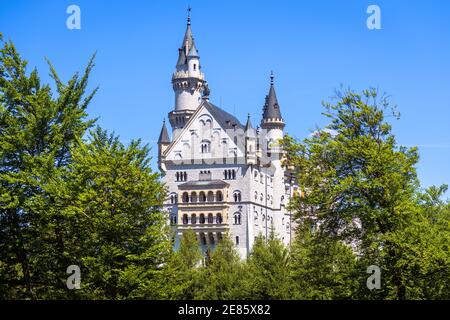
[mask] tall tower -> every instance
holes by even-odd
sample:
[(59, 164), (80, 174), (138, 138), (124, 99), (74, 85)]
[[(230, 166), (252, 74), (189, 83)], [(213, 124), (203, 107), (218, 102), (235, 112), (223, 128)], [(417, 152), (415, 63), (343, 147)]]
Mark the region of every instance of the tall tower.
[(173, 111), (168, 114), (173, 131), (173, 139), (175, 139), (186, 124), (201, 102), (203, 91), (207, 89), (204, 75), (201, 71), (200, 60), (191, 29), (190, 16), (190, 7), (188, 10), (187, 26), (181, 47), (179, 49), (179, 55), (175, 71), (172, 77), (172, 83), (175, 96), (175, 107)]
[(284, 121), (282, 117), (275, 91), (274, 82), (274, 76), (272, 71), (270, 78), (271, 79), (269, 93), (266, 97), (263, 112), (263, 116), (261, 122), (261, 128), (265, 130), (266, 137), (267, 143), (267, 152), (272, 153), (279, 153), (282, 151), (278, 145), (279, 140), (283, 138), (284, 134), (283, 130), (285, 125)]
[[(273, 186), (283, 186), (284, 171), (282, 167), (282, 148), (280, 141), (284, 136), (284, 131), (285, 124), (281, 114), (280, 107), (276, 96), (274, 84), (274, 76), (271, 72), (270, 81), (270, 87), (268, 95), (266, 97), (261, 123), (262, 133), (265, 137), (266, 146), (261, 149), (267, 153), (262, 155), (263, 157), (267, 157), (268, 162), (264, 161), (273, 169)], [(280, 188), (274, 188), (273, 193), (273, 207), (280, 207), (281, 203), (281, 197), (285, 191)]]

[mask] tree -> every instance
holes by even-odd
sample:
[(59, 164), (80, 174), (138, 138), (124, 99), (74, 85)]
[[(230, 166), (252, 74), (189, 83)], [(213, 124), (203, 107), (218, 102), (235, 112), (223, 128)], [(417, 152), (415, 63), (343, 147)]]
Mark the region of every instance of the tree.
[(216, 300), (237, 299), (241, 294), (241, 290), (243, 274), (243, 270), (241, 261), (228, 234), (225, 234), (222, 239), (217, 244), (215, 250), (212, 251), (209, 264), (198, 269), (201, 276), (198, 281), (198, 286), (195, 295), (195, 299), (209, 299)]
[(289, 251), (275, 235), (272, 230), (271, 235), (266, 244), (265, 239), (260, 234), (256, 239), (251, 252), (245, 264), (245, 270), (243, 298), (248, 299), (258, 299), (262, 300), (271, 299), (293, 299), (294, 290), (290, 275), (290, 260)]
[[(144, 298), (143, 293), (149, 287), (155, 287), (163, 273), (164, 266), (170, 257), (171, 249), (171, 241), (167, 217), (161, 209), (165, 194), (164, 186), (159, 182), (159, 175), (151, 171), (148, 146), (140, 147), (140, 140), (133, 140), (128, 146), (124, 146), (117, 137), (98, 128), (91, 132), (91, 140), (87, 143), (81, 143), (72, 151), (73, 161), (66, 172), (65, 183), (65, 194), (60, 198), (64, 205), (63, 214), (73, 217), (70, 233), (73, 244), (71, 255), (72, 263), (80, 265), (82, 272), (82, 288), (76, 293), (85, 298), (106, 299)], [(153, 292), (145, 298), (159, 297), (160, 292)]]
[(0, 51), (0, 282), (4, 289), (0, 293), (6, 298), (30, 298), (45, 297), (49, 294), (57, 296), (68, 290), (60, 277), (66, 277), (67, 259), (68, 254), (64, 229), (66, 219), (54, 202), (54, 197), (50, 195), (47, 187), (51, 185), (71, 159), (70, 149), (92, 124), (93, 120), (87, 120), (86, 109), (96, 91), (86, 95), (88, 79), (94, 64), (92, 58), (82, 76), (75, 74), (67, 83), (63, 83), (50, 63), (50, 72), (56, 87), (55, 95), (49, 85), (42, 85), (37, 70), (27, 73), (27, 62), (21, 58), (12, 42), (4, 42), (0, 36), (3, 47)]
[(311, 230), (305, 223), (296, 232), (296, 237), (291, 250), (291, 275), (292, 279), (295, 284), (295, 289), (292, 290), (294, 299), (317, 299), (321, 300), (336, 299), (350, 299), (354, 297), (354, 293), (357, 288), (357, 262), (356, 257), (351, 248), (340, 241), (331, 237), (325, 237)]
[[(406, 246), (425, 252), (414, 243), (412, 234), (418, 234), (418, 230), (432, 230), (427, 218), (418, 204), (417, 197), (419, 186), (415, 166), (418, 161), (417, 148), (407, 148), (398, 146), (390, 124), (385, 120), (389, 116), (399, 116), (386, 96), (380, 96), (376, 90), (365, 90), (361, 95), (350, 91), (337, 94), (336, 104), (326, 103), (326, 115), (330, 120), (330, 124), (299, 144), (289, 136), (283, 141), (287, 152), (288, 165), (296, 168), (298, 181), (304, 196), (295, 198), (292, 205), (301, 229), (311, 223), (319, 242), (338, 241), (353, 248), (358, 257), (359, 283), (358, 297), (405, 299), (417, 290), (410, 287), (411, 273), (403, 268), (406, 263), (410, 263), (414, 255), (409, 255)], [(365, 286), (366, 268), (371, 265), (377, 265), (382, 269), (383, 289), (370, 292)], [(444, 256), (440, 261), (445, 262), (448, 256), (445, 239), (448, 235), (448, 228), (444, 228), (442, 223), (438, 238), (433, 241), (434, 251)], [(415, 257), (414, 263), (418, 269), (423, 268), (424, 263)]]

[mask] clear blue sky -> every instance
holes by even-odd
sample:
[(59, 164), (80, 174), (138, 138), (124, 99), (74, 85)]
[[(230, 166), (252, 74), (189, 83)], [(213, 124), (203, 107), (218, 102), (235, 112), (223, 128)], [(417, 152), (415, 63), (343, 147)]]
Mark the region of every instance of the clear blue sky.
[[(174, 99), (170, 81), (185, 28), (187, 6), (192, 5), (192, 26), (203, 69), (211, 89), (211, 100), (244, 121), (250, 111), (254, 125), (259, 122), (264, 97), (268, 90), (270, 70), (274, 70), (277, 92), (288, 133), (298, 138), (305, 138), (316, 125), (322, 126), (327, 123), (322, 114), (321, 101), (328, 99), (341, 84), (359, 90), (373, 86), (391, 95), (402, 115), (401, 120), (393, 123), (400, 145), (419, 146), (421, 157), (418, 170), (423, 186), (450, 182), (450, 1), (371, 0), (309, 1), (118, 1), (58, 0), (52, 1), (0, 0), (0, 30), (6, 38), (14, 41), (19, 51), (32, 67), (36, 66), (45, 81), (49, 80), (44, 57), (48, 57), (64, 79), (84, 67), (91, 54), (97, 51), (96, 65), (91, 80), (91, 88), (99, 84), (100, 90), (88, 110), (92, 117), (100, 117), (98, 124), (118, 134), (124, 142), (137, 137), (154, 145), (158, 137), (162, 120), (172, 108)], [(371, 3), (381, 7), (382, 30), (368, 30), (366, 26), (367, 8)], [(81, 9), (81, 30), (69, 30), (66, 26), (66, 7), (76, 3)], [(152, 152), (154, 157), (157, 151), (156, 145)]]

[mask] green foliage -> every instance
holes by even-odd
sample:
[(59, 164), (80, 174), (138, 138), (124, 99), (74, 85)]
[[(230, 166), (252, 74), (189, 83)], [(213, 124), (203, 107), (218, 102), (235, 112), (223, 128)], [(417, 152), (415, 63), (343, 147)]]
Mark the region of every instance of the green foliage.
[[(332, 121), (324, 130), (319, 130), (299, 144), (289, 136), (283, 141), (288, 155), (288, 165), (296, 168), (299, 186), (304, 192), (302, 197), (297, 197), (290, 205), (296, 211), (301, 230), (313, 226), (317, 242), (325, 245), (330, 241), (340, 247), (339, 242), (353, 247), (358, 259), (356, 268), (359, 287), (355, 292), (355, 297), (396, 299), (417, 298), (440, 298), (448, 296), (448, 279), (435, 285), (433, 276), (446, 274), (448, 267), (450, 230), (448, 226), (448, 215), (437, 214), (442, 211), (436, 203), (424, 205), (417, 199), (420, 192), (415, 166), (418, 160), (417, 148), (406, 148), (398, 146), (389, 124), (385, 120), (388, 115), (398, 116), (386, 97), (380, 97), (375, 90), (367, 90), (360, 95), (350, 91), (337, 94), (337, 104), (325, 104), (327, 117)], [(381, 267), (383, 280), (382, 289), (371, 292), (365, 287), (366, 269), (370, 264)], [(437, 200), (439, 192), (433, 188), (425, 198)], [(318, 271), (312, 264), (310, 272)], [(319, 268), (326, 267), (326, 261)], [(345, 290), (344, 298), (350, 291)]]
[(240, 289), (243, 276), (243, 270), (242, 263), (236, 251), (233, 243), (228, 234), (225, 234), (222, 240), (220, 240), (211, 254), (209, 263), (198, 269), (197, 288), (198, 288), (195, 293), (195, 299), (216, 299), (220, 300), (227, 299), (236, 299), (239, 294), (240, 296)]
[[(125, 147), (115, 135), (98, 128), (90, 132), (89, 139), (82, 140), (95, 121), (88, 119), (86, 109), (97, 90), (86, 93), (89, 76), (94, 64), (92, 58), (81, 76), (76, 74), (66, 83), (61, 80), (49, 61), (50, 74), (54, 82), (55, 92), (47, 85), (42, 85), (37, 70), (27, 72), (26, 65), (11, 42), (4, 42), (0, 33), (0, 52), (0, 298), (17, 299), (349, 299), (450, 299), (450, 202), (441, 200), (448, 186), (433, 187), (421, 191), (415, 168), (418, 161), (418, 149), (398, 146), (387, 117), (399, 117), (387, 98), (370, 89), (360, 94), (349, 91), (338, 94), (336, 104), (325, 104), (329, 125), (300, 143), (288, 136), (283, 141), (288, 166), (296, 169), (296, 179), (303, 193), (289, 203), (298, 224), (293, 245), (288, 250), (272, 232), (269, 239), (258, 236), (247, 259), (240, 258), (228, 234), (203, 254), (195, 232), (184, 232), (177, 251), (172, 250), (172, 233), (162, 206), (167, 193), (157, 174), (151, 170), (148, 147), (135, 140)], [(381, 267), (381, 289), (371, 291), (366, 287), (367, 269), (371, 264)], [(68, 290), (66, 268), (77, 264), (81, 269), (81, 290)]]
[(292, 299), (294, 294), (293, 289), (293, 285), (290, 274), (290, 258), (288, 249), (272, 234), (267, 243), (261, 235), (256, 238), (251, 252), (245, 264), (245, 275), (243, 287), (243, 299)]

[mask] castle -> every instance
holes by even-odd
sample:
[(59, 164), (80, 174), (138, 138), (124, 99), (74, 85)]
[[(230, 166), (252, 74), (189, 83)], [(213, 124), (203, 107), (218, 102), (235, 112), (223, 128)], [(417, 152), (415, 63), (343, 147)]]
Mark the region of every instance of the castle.
[(285, 124), (276, 95), (273, 74), (271, 76), (269, 91), (265, 99), (260, 127), (254, 128), (249, 115), (245, 125), (232, 115), (209, 102), (209, 89), (200, 65), (200, 59), (191, 29), (190, 15), (188, 15), (187, 26), (172, 79), (175, 101), (175, 107), (168, 115), (172, 129), (171, 139), (164, 120), (158, 142), (158, 165), (162, 175), (162, 180), (168, 188), (168, 197), (163, 206), (169, 212), (170, 222), (176, 232), (175, 247), (179, 245), (180, 238), (184, 231), (191, 229), (196, 233), (203, 250), (216, 244), (227, 231), (243, 259), (250, 252), (256, 236), (260, 234), (267, 239), (273, 231), (285, 244), (289, 244), (293, 235), (293, 218), (287, 207), (290, 198), (296, 190), (291, 172), (282, 166), (283, 154), (279, 141), (284, 135)]

